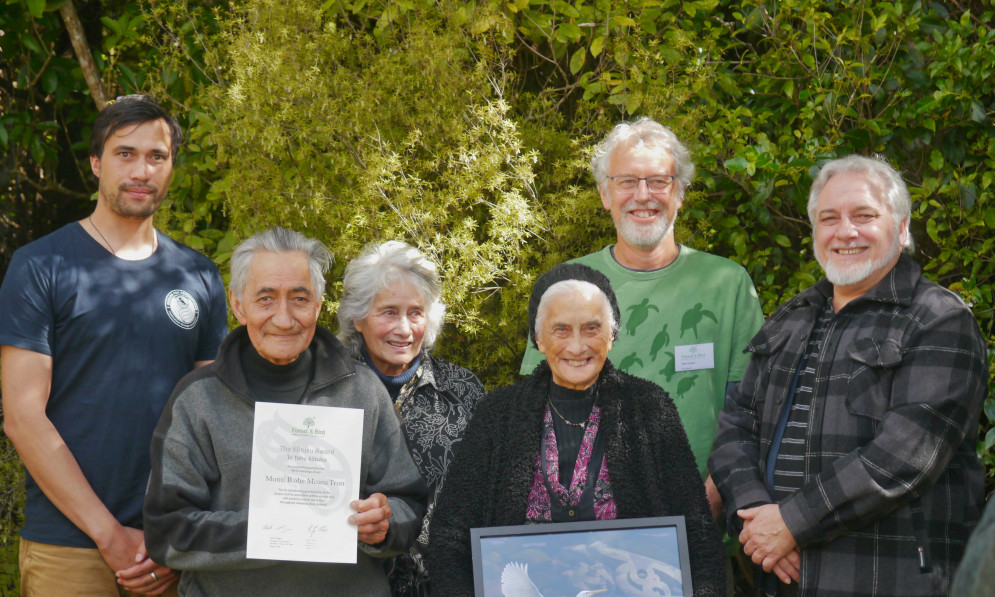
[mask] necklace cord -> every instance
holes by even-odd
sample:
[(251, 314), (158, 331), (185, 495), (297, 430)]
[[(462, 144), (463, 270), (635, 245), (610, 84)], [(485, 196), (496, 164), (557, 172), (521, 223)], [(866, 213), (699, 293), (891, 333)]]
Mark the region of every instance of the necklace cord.
[[(88, 216), (87, 219), (95, 231), (103, 241), (114, 256), (116, 256), (116, 251), (92, 220), (92, 216)], [(153, 228), (153, 242), (152, 253), (154, 254), (157, 249), (158, 243), (158, 237), (157, 233)]]
[(550, 398), (548, 402), (553, 411), (568, 425), (583, 428), (587, 427), (588, 420), (586, 420), (582, 423), (578, 423), (572, 422), (567, 419), (560, 413)]
[(116, 252), (110, 243), (106, 238), (96, 226), (92, 220), (92, 216), (88, 216), (88, 220), (90, 224), (104, 242), (113, 255), (116, 256)]

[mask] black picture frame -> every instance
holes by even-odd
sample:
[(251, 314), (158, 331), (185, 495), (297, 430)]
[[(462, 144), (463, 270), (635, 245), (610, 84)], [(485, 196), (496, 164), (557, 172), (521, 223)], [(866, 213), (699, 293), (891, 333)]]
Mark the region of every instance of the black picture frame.
[[(543, 597), (575, 597), (583, 591), (595, 591), (593, 597), (610, 597), (650, 593), (644, 591), (655, 583), (664, 583), (672, 595), (694, 596), (685, 521), (683, 516), (508, 526), (471, 529), (471, 536), (475, 597), (520, 597), (502, 592), (502, 575), (507, 575), (508, 590), (517, 585), (529, 589), (535, 586)], [(526, 589), (520, 595), (532, 597), (536, 593)], [(660, 595), (669, 594), (661, 589)]]

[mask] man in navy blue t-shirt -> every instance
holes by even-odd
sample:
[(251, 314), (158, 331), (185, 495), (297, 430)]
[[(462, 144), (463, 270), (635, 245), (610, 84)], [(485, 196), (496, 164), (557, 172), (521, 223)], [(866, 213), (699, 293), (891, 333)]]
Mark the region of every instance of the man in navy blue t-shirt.
[(90, 146), (91, 169), (100, 182), (94, 213), (16, 251), (0, 290), (0, 358), (4, 427), (28, 471), (24, 526), (21, 530), (20, 560), (23, 596), (153, 594), (174, 591), (175, 572), (152, 561), (146, 553), (142, 528), (142, 505), (150, 468), (149, 445), (154, 427), (176, 382), (192, 369), (212, 361), (227, 330), (225, 293), (218, 270), (209, 259), (155, 231), (151, 218), (166, 195), (182, 135), (178, 123), (148, 96), (127, 96), (103, 109), (94, 123)]

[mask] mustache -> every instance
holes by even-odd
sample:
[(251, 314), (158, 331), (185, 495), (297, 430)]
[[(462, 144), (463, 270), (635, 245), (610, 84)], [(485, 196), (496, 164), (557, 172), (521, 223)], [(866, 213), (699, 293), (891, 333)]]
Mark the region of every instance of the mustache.
[(662, 203), (654, 200), (644, 202), (635, 204), (627, 207), (626, 210), (628, 212), (646, 209), (650, 209), (664, 211), (664, 207)]
[(153, 193), (157, 193), (159, 189), (157, 185), (123, 183), (119, 186), (119, 190), (124, 191), (135, 191), (133, 190), (148, 192)]

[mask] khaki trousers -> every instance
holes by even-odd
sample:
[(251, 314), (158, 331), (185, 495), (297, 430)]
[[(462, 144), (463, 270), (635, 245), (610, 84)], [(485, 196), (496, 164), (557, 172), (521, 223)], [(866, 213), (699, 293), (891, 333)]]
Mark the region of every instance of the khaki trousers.
[[(21, 597), (77, 596), (82, 597), (132, 597), (136, 595), (120, 587), (112, 570), (106, 564), (97, 549), (59, 546), (28, 541), (22, 538), (19, 545), (19, 561), (21, 577)], [(177, 597), (176, 583), (162, 594), (169, 597)]]

